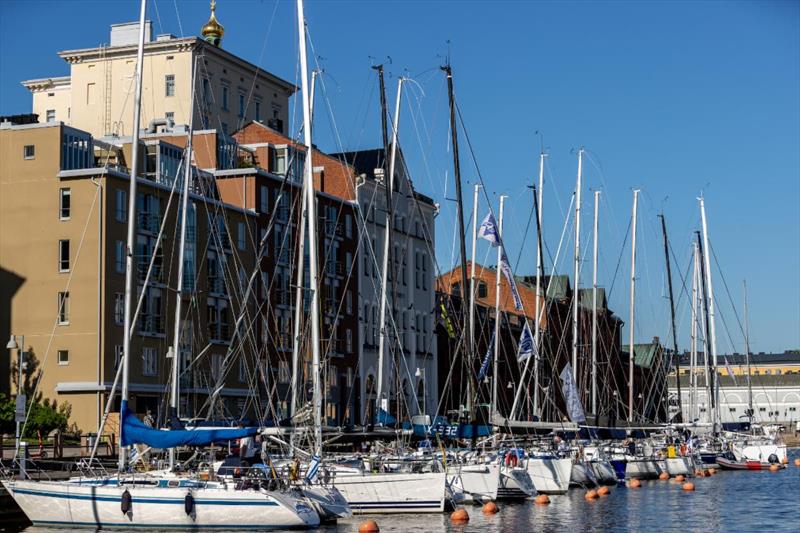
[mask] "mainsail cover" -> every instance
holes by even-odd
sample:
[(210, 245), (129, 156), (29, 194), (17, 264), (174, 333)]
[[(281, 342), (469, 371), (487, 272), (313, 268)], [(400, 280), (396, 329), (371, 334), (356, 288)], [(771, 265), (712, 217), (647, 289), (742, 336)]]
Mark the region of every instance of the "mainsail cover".
[(127, 401), (123, 401), (121, 412), (121, 446), (127, 446), (137, 444), (144, 444), (154, 448), (171, 448), (179, 446), (199, 446), (208, 445), (214, 442), (233, 440), (254, 435), (258, 432), (258, 428), (254, 427), (230, 429), (206, 429), (200, 428), (193, 430), (163, 430), (149, 427), (139, 420), (133, 412), (128, 408)]
[(572, 371), (571, 363), (567, 363), (563, 369), (560, 375), (562, 382), (562, 389), (565, 399), (570, 421), (577, 423), (584, 423), (586, 419)]

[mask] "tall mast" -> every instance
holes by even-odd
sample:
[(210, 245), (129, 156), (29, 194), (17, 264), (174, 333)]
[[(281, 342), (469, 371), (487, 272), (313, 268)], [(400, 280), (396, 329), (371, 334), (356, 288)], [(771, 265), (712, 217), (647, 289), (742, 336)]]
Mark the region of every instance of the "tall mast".
[[(497, 249), (496, 279), (495, 298), (495, 315), (493, 367), (492, 392), (492, 397), (491, 410), (492, 414), (497, 413), (498, 375), (499, 365), (499, 341), (501, 318), (500, 304), (501, 282), (501, 264), (503, 252), (503, 247), (501, 244)], [(500, 200), (498, 230), (498, 239), (502, 244), (504, 208), (504, 203), (506, 196), (501, 196)]]
[[(132, 141), (132, 159), (130, 176), (128, 206), (128, 216), (124, 305), (124, 315), (121, 402), (123, 409), (127, 408), (129, 392), (130, 345), (132, 325), (132, 300), (134, 293), (134, 275), (135, 261), (134, 252), (136, 237), (137, 214), (136, 210), (137, 180), (139, 169), (140, 114), (141, 108), (143, 57), (145, 34), (146, 0), (142, 0), (140, 9), (139, 36), (137, 53), (136, 80)], [(118, 461), (119, 472), (126, 468), (126, 450), (125, 446), (120, 446)], [(120, 433), (124, 426), (120, 423)]]
[(301, 74), (301, 88), (302, 92), (304, 143), (307, 149), (304, 170), (304, 181), (309, 243), (309, 263), (311, 291), (311, 326), (312, 360), (313, 404), (314, 428), (314, 450), (317, 455), (321, 455), (322, 449), (322, 408), (320, 380), (320, 335), (319, 302), (318, 248), (317, 233), (316, 198), (313, 179), (312, 144), (311, 131), (310, 98), (308, 76), (304, 11), (303, 0), (297, 0), (297, 7)]
[[(462, 312), (467, 313), (463, 309), (466, 300), (465, 295), (467, 284), (465, 232), (461, 178), (458, 145), (456, 110), (454, 96), (453, 78), (451, 66), (448, 64), (440, 68), (446, 73), (447, 79), (450, 116), (450, 129), (452, 144), (457, 206), (461, 266), (461, 283), (462, 291), (461, 300)], [(467, 387), (467, 403), (470, 421), (474, 419), (473, 399), (474, 391), (472, 364), (474, 352), (473, 345), (473, 339), (468, 338), (465, 344)]]
[(697, 380), (696, 376), (697, 356), (697, 329), (698, 318), (697, 314), (698, 300), (699, 254), (698, 246), (696, 242), (693, 245), (693, 265), (691, 317), (690, 372), (690, 407), (689, 414), (690, 422), (694, 421), (696, 417), (696, 392)]
[[(382, 260), (380, 312), (380, 330), (378, 352), (378, 377), (377, 388), (378, 410), (382, 399), (384, 380), (385, 348), (387, 333), (386, 329), (387, 297), (387, 286), (389, 267), (390, 239), (392, 228), (392, 218), (390, 206), (387, 206), (384, 240), (384, 252)], [(393, 189), (398, 139), (398, 131), (403, 79), (401, 76), (398, 80), (398, 85), (393, 125), (391, 151), (388, 176), (384, 180), (384, 185), (387, 190)], [(398, 404), (401, 390), (397, 389)]]
[(633, 191), (632, 230), (631, 272), (630, 291), (630, 301), (629, 305), (630, 311), (629, 336), (629, 371), (628, 394), (628, 419), (631, 423), (634, 419), (634, 328), (635, 308), (635, 279), (636, 257), (636, 241), (637, 217), (638, 195), (640, 191), (638, 189)]
[(710, 331), (711, 352), (713, 363), (714, 377), (712, 394), (713, 398), (714, 415), (713, 420), (715, 434), (719, 430), (718, 426), (720, 421), (719, 404), (719, 382), (717, 373), (718, 363), (717, 359), (715, 317), (715, 309), (710, 260), (710, 250), (708, 240), (708, 232), (704, 202), (704, 198), (700, 196), (699, 200), (700, 204), (704, 246), (704, 262), (707, 294), (708, 306), (708, 319)]
[[(716, 371), (715, 367), (712, 374), (711, 362), (709, 355), (710, 348), (709, 339), (711, 338), (710, 327), (709, 303), (707, 285), (705, 254), (703, 243), (699, 232), (697, 232), (697, 244), (699, 252), (699, 264), (700, 268), (699, 277), (702, 295), (704, 334), (704, 358), (705, 376), (707, 396), (711, 405), (710, 422), (715, 425), (716, 397), (712, 394), (717, 380)], [(714, 431), (716, 434), (716, 427)]]
[[(477, 183), (474, 187), (472, 225), (472, 245), (471, 256), (470, 279), (469, 317), (469, 335), (473, 343), (475, 342), (475, 280), (476, 268), (475, 264), (476, 258), (477, 230), (479, 190), (481, 186)], [(493, 380), (496, 378), (493, 375)]]
[(592, 411), (596, 419), (598, 414), (597, 407), (597, 331), (598, 327), (597, 304), (598, 287), (597, 283), (598, 255), (598, 231), (599, 203), (600, 191), (594, 191), (594, 198), (593, 242), (593, 274), (592, 297), (593, 302), (592, 321), (592, 360), (591, 391)]
[(749, 319), (747, 293), (747, 285), (746, 280), (743, 280), (744, 308), (744, 322), (745, 345), (746, 363), (747, 375), (748, 397), (748, 419), (752, 424), (753, 414), (752, 387), (750, 371), (751, 359), (750, 354), (749, 331)]
[[(179, 379), (180, 357), (180, 345), (182, 326), (182, 312), (184, 281), (184, 261), (188, 214), (188, 204), (192, 171), (192, 152), (194, 109), (195, 79), (195, 66), (193, 61), (191, 73), (190, 117), (184, 168), (182, 195), (178, 266), (178, 278), (174, 322), (173, 344), (171, 349), (172, 353), (171, 388), (171, 395), (170, 399), (171, 415), (178, 419), (180, 415), (179, 410)], [(175, 447), (169, 449), (169, 465), (172, 470), (175, 465)]]
[(669, 246), (665, 218), (662, 212), (660, 216), (661, 222), (664, 245), (664, 249), (666, 266), (668, 285), (670, 303), (671, 319), (671, 326), (673, 341), (673, 356), (675, 359), (677, 380), (678, 411), (680, 418), (682, 422), (682, 400), (680, 378), (680, 356), (678, 352), (677, 337), (675, 315), (675, 308), (673, 294), (673, 289), (671, 271), (671, 264), (669, 256)]
[(540, 363), (539, 359), (541, 351), (541, 320), (544, 310), (539, 302), (546, 302), (546, 297), (541, 294), (542, 290), (542, 281), (544, 264), (543, 257), (542, 216), (544, 169), (544, 162), (546, 155), (543, 148), (539, 160), (539, 169), (538, 192), (535, 186), (533, 192), (534, 207), (537, 225), (537, 256), (536, 279), (535, 324), (534, 343), (535, 347), (533, 401), (533, 414), (539, 417), (539, 405), (538, 401), (539, 393), (539, 379)]
[(578, 168), (576, 188), (575, 223), (574, 274), (572, 332), (572, 365), (573, 377), (578, 384), (577, 364), (578, 354), (579, 306), (579, 286), (580, 264), (580, 220), (581, 200), (582, 178), (582, 162), (584, 150), (581, 148), (578, 153)]

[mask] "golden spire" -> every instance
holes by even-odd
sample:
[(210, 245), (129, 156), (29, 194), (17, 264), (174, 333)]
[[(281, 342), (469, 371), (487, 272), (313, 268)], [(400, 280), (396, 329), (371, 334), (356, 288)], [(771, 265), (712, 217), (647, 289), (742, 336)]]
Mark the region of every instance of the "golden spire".
[(211, 15), (209, 20), (202, 28), (201, 33), (205, 40), (211, 44), (218, 47), (220, 46), (222, 38), (224, 35), (224, 28), (217, 20), (215, 15), (216, 5), (216, 0), (211, 0), (210, 6), (211, 10)]

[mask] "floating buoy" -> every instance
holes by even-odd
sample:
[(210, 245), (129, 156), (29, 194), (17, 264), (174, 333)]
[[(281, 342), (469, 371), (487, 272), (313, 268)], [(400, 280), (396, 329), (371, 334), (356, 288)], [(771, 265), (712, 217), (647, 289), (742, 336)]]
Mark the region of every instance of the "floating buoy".
[(494, 514), (500, 511), (498, 507), (494, 502), (490, 501), (483, 505), (482, 509), (482, 513), (485, 514)]
[(794, 465), (798, 467), (800, 467), (800, 458), (798, 458), (794, 460)]
[(716, 473), (716, 469), (714, 468), (709, 468), (707, 472), (710, 475), (715, 475)]
[(452, 513), (450, 517), (451, 518), (451, 522), (456, 523), (465, 523), (469, 521), (469, 515), (467, 511), (463, 508), (459, 508)]
[(775, 472), (781, 469), (780, 468), (777, 464), (771, 464), (769, 468), (770, 471)]
[(550, 500), (547, 494), (538, 494), (535, 498), (534, 500), (535, 504), (544, 505), (550, 504)]
[(610, 494), (610, 490), (608, 486), (602, 486), (597, 490), (597, 494), (600, 496), (606, 496)]
[(674, 479), (678, 482), (684, 482), (685, 478), (685, 476), (683, 475), (679, 475)]
[(123, 514), (127, 514), (131, 511), (132, 507), (132, 497), (129, 491), (126, 489), (123, 493), (121, 497), (121, 510)]
[(372, 520), (367, 520), (359, 525), (359, 533), (379, 533), (380, 529), (376, 521)]
[(641, 487), (641, 482), (637, 479), (632, 479), (629, 483), (628, 487), (629, 486), (631, 488), (637, 488)]
[(192, 515), (195, 505), (195, 501), (190, 491), (185, 497), (184, 505), (185, 509), (185, 513), (188, 515)]
[(586, 492), (585, 497), (586, 500), (593, 500), (598, 498), (598, 494), (596, 490), (592, 489), (590, 489), (590, 490)]
[(702, 469), (696, 469), (694, 473), (696, 477), (703, 477), (704, 473)]
[(659, 480), (669, 480), (670, 477), (668, 472), (662, 472), (659, 476)]
[(682, 489), (685, 491), (690, 492), (695, 490), (695, 484), (691, 482), (687, 482), (682, 485)]

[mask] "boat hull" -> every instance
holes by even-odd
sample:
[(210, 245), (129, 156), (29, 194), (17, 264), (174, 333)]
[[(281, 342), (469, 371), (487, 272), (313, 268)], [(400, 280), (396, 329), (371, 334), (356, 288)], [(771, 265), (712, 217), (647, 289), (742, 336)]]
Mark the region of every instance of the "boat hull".
[(488, 464), (486, 465), (465, 465), (453, 467), (448, 475), (448, 484), (451, 489), (455, 503), (482, 503), (497, 500), (500, 478), (500, 467), (496, 464)]
[(569, 488), (573, 460), (569, 458), (545, 457), (534, 457), (529, 458), (527, 462), (527, 470), (535, 488), (538, 493), (547, 494), (565, 494)]
[(498, 492), (498, 499), (505, 500), (522, 500), (530, 497), (536, 495), (536, 490), (526, 469), (518, 466), (516, 467), (502, 467), (500, 474), (500, 482)]
[(694, 464), (691, 457), (675, 457), (675, 458), (666, 458), (666, 469), (670, 476), (678, 476), (676, 475), (691, 476), (694, 472)]
[[(239, 491), (228, 488), (179, 487), (173, 488), (137, 485), (97, 484), (72, 482), (30, 481), (3, 481), (6, 488), (31, 522), (35, 525), (63, 527), (177, 529), (305, 529), (319, 526), (319, 515), (302, 499), (283, 494), (255, 490)], [(127, 513), (122, 512), (123, 495), (127, 490), (130, 495), (130, 508)], [(190, 512), (186, 513), (186, 496), (191, 492), (194, 503)]]
[(603, 460), (594, 460), (589, 463), (593, 471), (598, 484), (607, 485), (615, 485), (617, 482), (617, 476), (614, 468), (609, 461)]
[(577, 487), (587, 487), (589, 488), (594, 487), (598, 484), (593, 471), (588, 463), (579, 460), (574, 463), (571, 470), (570, 485)]
[(732, 459), (723, 456), (717, 457), (717, 463), (721, 469), (732, 470), (769, 470), (773, 465), (781, 469), (786, 467), (782, 464), (748, 460), (741, 461)]
[(656, 461), (648, 459), (627, 459), (626, 466), (625, 477), (628, 479), (657, 479), (661, 471)]
[(353, 514), (439, 513), (444, 511), (447, 490), (446, 483), (446, 473), (372, 473), (337, 475), (335, 479), (335, 485), (347, 501)]

